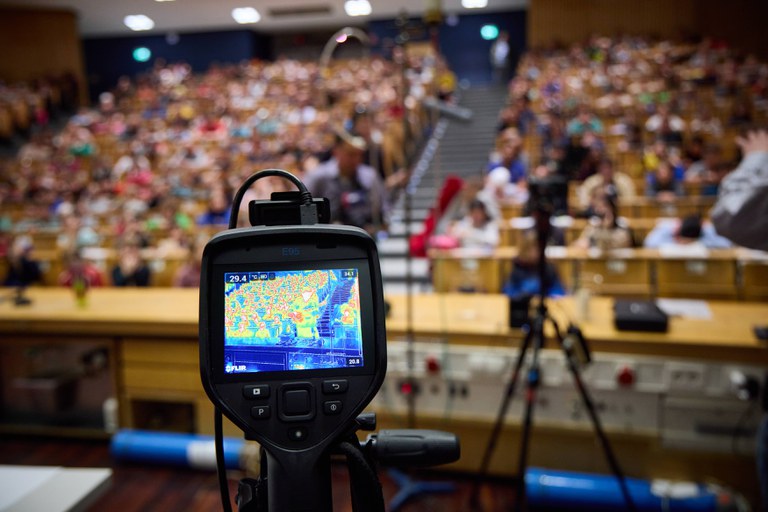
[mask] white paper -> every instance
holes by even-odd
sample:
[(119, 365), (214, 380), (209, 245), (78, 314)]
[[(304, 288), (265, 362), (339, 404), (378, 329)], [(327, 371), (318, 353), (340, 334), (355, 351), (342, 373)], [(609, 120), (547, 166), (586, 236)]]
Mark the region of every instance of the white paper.
[(58, 467), (22, 466), (0, 466), (0, 511), (5, 510), (33, 491), (42, 489), (46, 482), (53, 478), (62, 469)]
[(706, 301), (701, 300), (679, 299), (671, 299), (661, 298), (656, 300), (657, 306), (670, 316), (675, 316), (692, 319), (712, 320), (712, 313)]
[(696, 243), (690, 243), (692, 244), (670, 245), (666, 245), (659, 247), (659, 255), (665, 258), (707, 258), (709, 255), (709, 250), (703, 245)]

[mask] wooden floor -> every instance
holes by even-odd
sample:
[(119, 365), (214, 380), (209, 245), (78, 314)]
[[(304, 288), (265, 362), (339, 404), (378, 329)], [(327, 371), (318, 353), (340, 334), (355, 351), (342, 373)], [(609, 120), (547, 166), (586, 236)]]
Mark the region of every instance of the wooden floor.
[[(93, 511), (150, 512), (154, 511), (217, 512), (222, 510), (219, 491), (215, 473), (182, 468), (124, 464), (117, 464), (110, 458), (108, 441), (99, 440), (80, 440), (4, 436), (0, 438), (0, 464), (45, 465), (76, 467), (110, 467), (114, 470), (110, 489), (88, 510)], [(453, 493), (428, 495), (409, 502), (399, 510), (403, 512), (466, 512), (471, 510), (469, 499), (474, 481), (471, 477), (435, 471), (412, 474), (420, 480), (448, 481), (455, 484), (456, 489)], [(507, 512), (512, 510), (513, 482), (496, 480), (482, 485), (482, 512)], [(333, 466), (334, 512), (351, 512), (347, 474), (344, 465)], [(398, 490), (385, 470), (380, 475), (388, 504)], [(234, 498), (237, 481), (245, 475), (229, 472), (231, 493)]]

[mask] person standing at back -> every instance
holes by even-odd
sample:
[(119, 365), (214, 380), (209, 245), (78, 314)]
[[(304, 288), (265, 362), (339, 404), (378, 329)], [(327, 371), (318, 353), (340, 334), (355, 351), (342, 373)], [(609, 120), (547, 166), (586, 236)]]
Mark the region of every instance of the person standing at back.
[(719, 234), (742, 246), (760, 250), (768, 250), (768, 131), (762, 130), (748, 133), (746, 137), (736, 139), (744, 156), (738, 167), (722, 180), (717, 201), (710, 214), (712, 223)]
[(388, 206), (385, 188), (377, 170), (363, 163), (363, 157), (367, 147), (364, 139), (348, 132), (339, 132), (331, 158), (308, 172), (304, 180), (305, 185), (314, 197), (324, 197), (330, 200), (330, 222), (357, 226), (373, 234), (379, 231), (386, 230)]
[[(768, 132), (763, 130), (749, 132), (745, 137), (735, 139), (744, 154), (738, 167), (722, 180), (717, 201), (710, 214), (712, 222), (719, 234), (742, 246), (759, 250), (768, 250)], [(763, 404), (763, 413), (757, 435), (757, 465), (759, 482), (762, 496), (762, 510), (768, 510), (768, 411)]]

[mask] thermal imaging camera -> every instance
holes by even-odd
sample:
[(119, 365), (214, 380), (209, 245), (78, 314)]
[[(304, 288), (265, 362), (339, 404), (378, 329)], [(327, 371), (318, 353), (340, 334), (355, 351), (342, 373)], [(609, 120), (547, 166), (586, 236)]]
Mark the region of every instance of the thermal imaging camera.
[[(436, 465), (457, 460), (460, 452), (457, 437), (433, 431), (382, 431), (361, 445), (354, 432), (375, 429), (375, 414), (359, 414), (378, 392), (386, 373), (385, 303), (376, 243), (367, 232), (351, 226), (328, 225), (329, 200), (313, 197), (299, 179), (283, 170), (269, 169), (250, 176), (236, 192), (231, 211), (230, 229), (213, 236), (204, 249), (201, 273), (199, 327), (201, 378), (206, 393), (216, 408), (214, 419), (218, 475), (224, 511), (231, 510), (223, 453), (222, 413), (243, 431), (247, 439), (258, 441), (263, 449), (259, 479), (241, 479), (237, 501), (239, 512), (330, 512), (332, 508), (330, 453), (345, 454), (349, 468), (354, 511), (385, 510), (383, 494), (371, 459), (380, 459), (396, 464)], [(272, 194), (270, 201), (259, 200), (249, 203), (249, 219), (253, 227), (234, 229), (243, 195), (253, 182), (266, 176), (278, 176), (293, 182), (299, 191)]]
[[(329, 445), (355, 430), (355, 420), (379, 389), (386, 373), (384, 303), (378, 255), (374, 240), (364, 231), (351, 226), (315, 225), (261, 226), (224, 231), (211, 238), (203, 253), (200, 295), (200, 363), (203, 386), (209, 398), (224, 415), (245, 432), (245, 438), (258, 441), (266, 451), (271, 474), (284, 476), (270, 479), (270, 487), (279, 481), (308, 482), (305, 490), (330, 488), (327, 469), (315, 465), (326, 458)], [(303, 509), (302, 499), (310, 500), (313, 492), (291, 494), (288, 489), (270, 489), (274, 500), (289, 500), (292, 504), (274, 509)]]
[(200, 299), (201, 368), (204, 386), (209, 397), (248, 437), (275, 449), (293, 451), (312, 449), (338, 436), (372, 399), (382, 383), (386, 364), (383, 292), (377, 252), (373, 239), (360, 229), (344, 226), (316, 225), (244, 228), (222, 232), (211, 239), (203, 254)]

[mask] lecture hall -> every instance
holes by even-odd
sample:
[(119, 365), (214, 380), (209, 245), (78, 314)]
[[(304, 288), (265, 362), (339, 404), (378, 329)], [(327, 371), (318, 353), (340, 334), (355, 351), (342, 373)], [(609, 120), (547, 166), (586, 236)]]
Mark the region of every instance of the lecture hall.
[(295, 512), (745, 511), (768, 510), (768, 11), (765, 0), (148, 0), (129, 2), (82, 0), (0, 0), (0, 314), (0, 511), (227, 511)]

